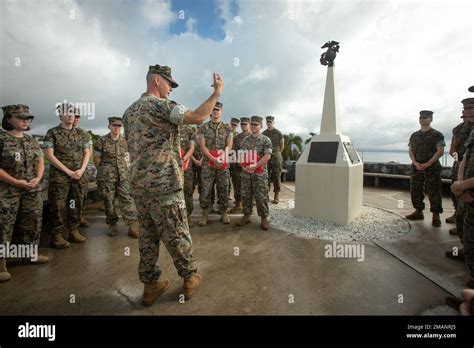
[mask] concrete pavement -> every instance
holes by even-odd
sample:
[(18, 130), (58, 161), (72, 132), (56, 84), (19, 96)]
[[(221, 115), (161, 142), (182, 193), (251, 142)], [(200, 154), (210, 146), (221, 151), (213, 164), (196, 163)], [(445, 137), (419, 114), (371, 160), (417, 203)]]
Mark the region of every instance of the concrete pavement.
[[(177, 275), (167, 251), (162, 247), (159, 262), (164, 276), (172, 281), (171, 288), (151, 307), (145, 308), (140, 305), (143, 286), (137, 277), (138, 243), (126, 235), (126, 227), (120, 222), (118, 237), (108, 237), (104, 213), (96, 209), (98, 205), (89, 205), (84, 216), (93, 224), (89, 229), (81, 229), (88, 238), (85, 244), (75, 244), (64, 250), (56, 250), (45, 247), (40, 249), (51, 258), (50, 263), (43, 265), (20, 265), (8, 266), (13, 279), (0, 285), (0, 314), (62, 314), (189, 315), (277, 314), (352, 315), (456, 314), (444, 304), (444, 298), (449, 295), (448, 291), (458, 291), (463, 277), (463, 264), (444, 259), (444, 249), (455, 242), (447, 233), (447, 225), (433, 232), (428, 224), (412, 224), (413, 230), (406, 236), (396, 240), (365, 244), (365, 260), (325, 258), (324, 248), (328, 241), (303, 239), (272, 227), (267, 231), (260, 231), (257, 216), (253, 217), (254, 223), (241, 228), (234, 226), (240, 215), (231, 215), (231, 225), (223, 225), (218, 221), (219, 215), (211, 215), (211, 222), (205, 227), (194, 226), (191, 230), (199, 271), (203, 277), (203, 283), (193, 299), (184, 303), (180, 301), (182, 279)], [(393, 200), (383, 197), (396, 193), (390, 190), (365, 187), (363, 201), (394, 211)], [(288, 182), (282, 193), (282, 199), (293, 199), (293, 194)], [(198, 218), (200, 212), (196, 195), (194, 219)], [(398, 195), (406, 200), (406, 191), (392, 196), (398, 204)], [(433, 277), (421, 267), (413, 267), (419, 264), (440, 277)]]

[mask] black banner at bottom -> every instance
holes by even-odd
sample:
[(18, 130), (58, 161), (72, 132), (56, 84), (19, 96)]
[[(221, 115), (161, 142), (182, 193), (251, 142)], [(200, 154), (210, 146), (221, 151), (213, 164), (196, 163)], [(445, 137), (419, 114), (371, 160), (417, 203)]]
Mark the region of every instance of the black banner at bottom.
[(38, 346), (74, 344), (87, 345), (102, 344), (129, 345), (134, 346), (148, 344), (217, 344), (221, 345), (234, 343), (279, 344), (388, 344), (433, 345), (440, 344), (459, 345), (472, 347), (474, 343), (474, 317), (404, 316), (233, 316), (71, 316), (2, 316), (0, 320), (0, 347), (5, 348), (19, 345), (23, 346), (31, 344)]

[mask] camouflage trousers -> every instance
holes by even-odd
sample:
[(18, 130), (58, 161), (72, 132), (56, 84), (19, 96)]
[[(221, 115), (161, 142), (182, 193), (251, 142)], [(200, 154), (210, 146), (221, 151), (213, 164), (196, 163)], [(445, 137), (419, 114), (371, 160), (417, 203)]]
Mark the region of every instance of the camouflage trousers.
[(474, 203), (465, 203), (465, 209), (463, 229), (463, 237), (464, 255), (466, 264), (470, 267), (471, 271), (471, 276), (474, 276)]
[(40, 235), (42, 226), (43, 200), (41, 191), (34, 192), (30, 192), (13, 187), (5, 192), (0, 192), (0, 244), (10, 243), (21, 244), (39, 244)]
[(241, 194), (243, 205), (243, 211), (245, 215), (251, 215), (253, 206), (253, 200), (255, 199), (256, 204), (257, 208), (257, 212), (260, 217), (267, 217), (269, 214), (268, 200), (269, 202), (268, 193), (269, 189), (268, 184), (268, 174), (265, 172), (261, 174), (250, 174), (242, 171), (241, 178)]
[(184, 186), (183, 188), (186, 206), (187, 216), (191, 215), (193, 211), (193, 195), (195, 186), (194, 185), (194, 174), (193, 167), (189, 166), (187, 170), (184, 173)]
[(416, 209), (425, 210), (424, 198), (425, 196), (424, 192), (425, 186), (430, 202), (430, 211), (433, 213), (443, 213), (442, 204), (442, 190), (441, 171), (428, 171), (430, 170), (419, 171), (412, 167), (412, 172), (410, 180), (411, 201), (414, 208)]
[(216, 182), (218, 199), (219, 203), (219, 211), (223, 212), (227, 211), (228, 205), (228, 194), (229, 176), (229, 169), (221, 170), (210, 167), (207, 164), (203, 166), (201, 174), (201, 186), (200, 203), (201, 209), (210, 209), (212, 206), (211, 197), (211, 193), (213, 189), (214, 185), (214, 181)]
[(48, 198), (50, 203), (51, 219), (51, 223), (52, 227), (50, 233), (55, 234), (62, 233), (66, 227), (70, 229), (78, 228), (83, 205), (84, 187), (87, 183), (86, 181), (81, 179), (82, 180), (70, 180), (66, 182), (50, 182), (48, 188)]
[(457, 234), (462, 242), (463, 242), (463, 232), (465, 213), (465, 203), (459, 199), (456, 211), (456, 230)]
[(86, 203), (89, 190), (88, 185), (88, 183), (85, 183), (83, 189), (84, 187), (83, 194), (82, 207), (83, 207), (80, 213), (80, 220), (82, 220), (82, 218), (83, 212), (86, 206)]
[(159, 279), (161, 274), (160, 268), (157, 264), (159, 253), (160, 244), (162, 241), (172, 258), (179, 275), (184, 278), (189, 277), (192, 273), (197, 271), (196, 263), (193, 257), (193, 247), (187, 217), (183, 192), (181, 191), (163, 196), (148, 196), (143, 192), (132, 191), (138, 212), (138, 216), (140, 224), (139, 244), (140, 260), (138, 270), (140, 281), (144, 283), (151, 283)]
[(268, 183), (269, 187), (272, 182), (273, 184), (273, 189), (274, 193), (279, 193), (281, 190), (281, 184), (282, 162), (282, 157), (280, 152), (279, 151), (275, 151), (271, 156), (271, 157), (267, 164), (269, 181)]
[(199, 195), (201, 194), (201, 175), (202, 167), (197, 166), (193, 164), (192, 168), (193, 172), (193, 182), (194, 188), (197, 187)]
[(125, 181), (109, 182), (102, 181), (98, 182), (98, 187), (101, 193), (104, 203), (106, 219), (106, 223), (109, 225), (118, 223), (118, 216), (115, 210), (115, 199), (118, 198), (121, 215), (126, 225), (129, 225), (137, 221), (137, 212), (134, 201), (132, 198), (130, 187), (128, 180), (123, 180)]
[[(453, 162), (451, 177), (453, 184), (456, 180), (457, 182), (458, 176), (459, 162), (457, 161)], [(458, 200), (456, 196), (451, 192), (451, 197), (455, 210), (457, 210), (458, 206)]]
[(231, 166), (230, 173), (232, 181), (232, 185), (234, 192), (234, 198), (236, 203), (241, 202), (241, 176), (242, 170), (240, 165), (236, 165), (232, 167)]

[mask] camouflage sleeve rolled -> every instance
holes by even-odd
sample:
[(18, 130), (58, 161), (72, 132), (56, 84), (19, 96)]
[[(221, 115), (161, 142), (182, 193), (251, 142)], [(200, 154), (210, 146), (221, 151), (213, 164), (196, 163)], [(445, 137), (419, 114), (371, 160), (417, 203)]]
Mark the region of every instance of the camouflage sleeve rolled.
[(49, 148), (53, 148), (54, 150), (55, 144), (54, 146), (55, 142), (54, 135), (51, 129), (49, 130), (48, 130), (43, 140), (42, 148), (44, 149)]
[(164, 116), (167, 120), (176, 125), (183, 125), (184, 117), (185, 112), (189, 110), (190, 109), (185, 106), (177, 103), (173, 101), (167, 101), (166, 103), (162, 103), (159, 107), (164, 107), (168, 109), (161, 113), (160, 114)]
[(85, 149), (92, 147), (92, 140), (90, 134), (85, 130), (83, 130), (83, 136), (84, 140), (83, 147)]
[(411, 146), (412, 144), (413, 134), (412, 134), (409, 139), (408, 146)]
[(98, 157), (102, 156), (103, 148), (103, 140), (101, 136), (97, 141), (94, 147), (94, 156), (97, 157)]
[(271, 140), (267, 137), (266, 136), (263, 145), (264, 154), (272, 154), (272, 144)]
[(43, 157), (44, 155), (42, 151), (38, 141), (37, 140), (33, 138), (33, 147), (36, 157), (39, 158)]
[(442, 147), (446, 146), (445, 139), (444, 141), (444, 136), (441, 132), (437, 132), (439, 133), (438, 135), (438, 139), (436, 145), (439, 146), (444, 146)]

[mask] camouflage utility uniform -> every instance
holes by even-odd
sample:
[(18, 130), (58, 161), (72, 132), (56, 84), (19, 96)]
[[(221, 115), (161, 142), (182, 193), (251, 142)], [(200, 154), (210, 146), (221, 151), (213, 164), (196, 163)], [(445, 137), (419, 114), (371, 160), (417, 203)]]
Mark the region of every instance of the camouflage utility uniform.
[[(425, 206), (424, 201), (424, 190), (425, 184), (430, 202), (430, 212), (442, 214), (443, 211), (442, 206), (442, 196), (441, 165), (438, 159), (433, 165), (422, 171), (416, 169), (412, 163), (412, 171), (410, 183), (411, 198), (414, 208), (418, 210), (424, 210)], [(420, 130), (412, 134), (409, 141), (410, 146), (417, 162), (421, 163), (425, 163), (429, 161), (437, 151), (437, 146), (445, 146), (444, 135), (440, 132), (432, 128), (424, 132)]]
[(160, 242), (163, 242), (171, 256), (180, 276), (184, 278), (190, 277), (196, 270), (196, 264), (193, 255), (192, 241), (190, 236), (183, 190), (183, 174), (180, 165), (179, 155), (180, 150), (179, 127), (183, 124), (184, 114), (187, 108), (172, 101), (158, 98), (153, 95), (145, 93), (125, 111), (123, 119), (126, 138), (131, 159), (130, 178), (132, 192), (138, 212), (140, 225), (139, 246), (140, 253), (139, 274), (140, 280), (144, 283), (152, 283), (160, 278), (161, 270), (157, 264), (159, 253)]

